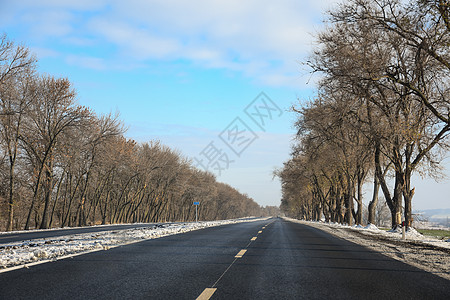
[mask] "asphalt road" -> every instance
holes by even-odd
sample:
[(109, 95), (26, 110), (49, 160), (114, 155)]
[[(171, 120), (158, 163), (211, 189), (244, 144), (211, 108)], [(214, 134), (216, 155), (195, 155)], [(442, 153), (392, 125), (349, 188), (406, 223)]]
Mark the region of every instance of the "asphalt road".
[(420, 270), (314, 228), (280, 219), (268, 220), (215, 227), (147, 241), (88, 254), (0, 274), (0, 299), (195, 299), (200, 295), (214, 292), (211, 299), (450, 299), (450, 281)]
[[(99, 226), (93, 226), (59, 229), (38, 230), (15, 232), (8, 232), (0, 234), (0, 245), (4, 244), (35, 239), (41, 239), (64, 236), (65, 235), (79, 234), (101, 232), (106, 231), (110, 231), (123, 230), (137, 228), (145, 228), (164, 225), (182, 223), (184, 222), (175, 222), (173, 223), (146, 223), (126, 224), (122, 224)], [(252, 216), (249, 220), (254, 219)]]

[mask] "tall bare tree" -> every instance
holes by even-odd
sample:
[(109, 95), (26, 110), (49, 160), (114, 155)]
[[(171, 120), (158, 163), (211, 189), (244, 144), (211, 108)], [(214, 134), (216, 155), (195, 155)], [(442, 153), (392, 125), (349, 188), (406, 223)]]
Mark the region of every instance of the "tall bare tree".
[(42, 217), (40, 228), (48, 228), (48, 212), (54, 186), (54, 167), (55, 151), (62, 135), (68, 128), (79, 125), (82, 120), (88, 116), (88, 110), (75, 104), (76, 93), (72, 88), (70, 82), (66, 79), (58, 79), (48, 76), (43, 76), (36, 81), (35, 90), (35, 100), (29, 113), (25, 131), (21, 137), (22, 141), (27, 153), (35, 163), (34, 194), (29, 211), (25, 228), (29, 229), (31, 216), (42, 186), (44, 195)]
[(16, 45), (8, 39), (6, 35), (0, 36), (0, 125), (1, 141), (7, 153), (9, 169), (8, 220), (6, 230), (9, 231), (13, 229), (14, 210), (15, 204), (16, 164), (19, 152), (19, 137), (22, 130), (22, 124), (25, 113), (32, 99), (29, 96), (30, 79), (34, 74), (35, 60), (31, 55), (26, 47)]
[[(318, 96), (314, 104), (317, 111), (309, 118), (314, 123), (306, 127), (310, 140), (328, 136), (324, 141), (338, 143), (345, 137), (342, 133), (353, 133), (348, 140), (352, 141), (365, 140), (363, 152), (373, 157), (372, 172), (374, 176), (374, 193), (370, 207), (370, 221), (374, 222), (374, 211), (378, 197), (377, 192), (380, 185), (391, 212), (392, 225), (397, 226), (401, 221), (402, 199), (405, 205), (404, 215), (407, 226), (411, 225), (411, 213), (414, 190), (411, 186), (411, 175), (420, 168), (434, 170), (440, 160), (439, 153), (448, 149), (448, 135), (450, 128), (447, 115), (450, 110), (448, 96), (450, 92), (448, 62), (449, 53), (448, 10), (448, 1), (414, 1), (407, 3), (394, 0), (352, 0), (330, 12), (329, 27), (317, 37), (321, 45), (307, 64), (316, 72), (323, 74), (318, 86)], [(364, 173), (339, 179), (347, 184), (357, 179), (359, 184), (369, 169), (364, 168)], [(358, 170), (359, 160), (349, 160), (346, 169), (354, 168)], [(393, 187), (391, 190), (385, 176), (394, 177)], [(328, 116), (335, 116), (336, 123)], [(304, 111), (312, 111), (307, 106)], [(317, 131), (317, 127), (327, 129)], [(348, 184), (347, 191), (353, 187)]]

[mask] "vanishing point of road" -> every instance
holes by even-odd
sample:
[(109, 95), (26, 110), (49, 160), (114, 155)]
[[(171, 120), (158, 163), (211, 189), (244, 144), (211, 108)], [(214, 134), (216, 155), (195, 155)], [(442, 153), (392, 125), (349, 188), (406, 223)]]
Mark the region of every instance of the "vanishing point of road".
[(0, 274), (0, 299), (204, 299), (450, 299), (450, 281), (387, 257), (381, 254), (306, 225), (291, 222), (281, 219), (265, 220), (214, 227), (137, 243), (7, 272)]

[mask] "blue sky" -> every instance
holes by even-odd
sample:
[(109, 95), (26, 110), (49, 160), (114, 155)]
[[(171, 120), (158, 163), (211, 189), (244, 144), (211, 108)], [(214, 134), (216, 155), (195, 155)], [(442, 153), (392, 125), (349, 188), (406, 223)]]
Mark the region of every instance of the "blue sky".
[[(69, 78), (78, 92), (79, 103), (90, 107), (98, 113), (118, 112), (128, 129), (126, 136), (141, 142), (157, 139), (170, 146), (178, 149), (189, 158), (196, 158), (212, 142), (234, 161), (216, 178), (248, 194), (262, 205), (280, 205), (281, 192), (278, 180), (272, 180), (272, 171), (288, 159), (291, 139), (295, 131), (291, 128), (294, 117), (287, 109), (300, 98), (305, 100), (312, 95), (314, 87), (307, 70), (300, 64), (312, 51), (314, 44), (313, 35), (322, 28), (323, 13), (335, 1), (253, 1), (173, 1), (129, 0), (125, 1), (79, 0), (0, 1), (0, 31), (5, 32), (11, 39), (29, 46), (39, 60), (39, 71)], [(419, 209), (448, 207), (446, 199), (450, 192), (447, 181), (439, 183), (417, 180), (415, 207)], [(218, 136), (239, 116), (258, 137), (238, 156), (234, 155)], [(244, 110), (263, 91), (283, 113), (269, 118), (264, 131), (249, 119)]]

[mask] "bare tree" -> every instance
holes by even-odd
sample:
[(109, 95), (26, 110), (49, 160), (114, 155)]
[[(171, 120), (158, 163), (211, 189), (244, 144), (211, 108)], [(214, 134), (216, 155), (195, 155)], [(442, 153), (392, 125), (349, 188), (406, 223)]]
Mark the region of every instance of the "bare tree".
[(7, 39), (6, 35), (2, 35), (0, 42), (0, 131), (3, 145), (6, 150), (8, 158), (9, 171), (8, 216), (8, 220), (6, 230), (9, 231), (13, 229), (14, 209), (16, 202), (15, 196), (16, 172), (15, 168), (19, 151), (19, 137), (22, 130), (22, 122), (26, 111), (30, 103), (29, 90), (30, 80), (34, 72), (35, 60), (30, 54), (28, 48), (21, 46), (17, 46), (12, 42)]
[(48, 228), (48, 212), (54, 186), (54, 165), (55, 151), (61, 136), (68, 128), (79, 125), (78, 124), (89, 112), (84, 108), (75, 105), (75, 92), (71, 87), (70, 82), (66, 79), (57, 79), (45, 76), (38, 79), (34, 88), (35, 99), (29, 113), (25, 131), (21, 137), (24, 147), (31, 160), (35, 162), (35, 168), (36, 174), (35, 179), (34, 194), (29, 211), (25, 228), (29, 229), (31, 217), (42, 186), (44, 194), (44, 206), (40, 228)]
[(140, 144), (123, 136), (125, 131), (118, 115), (98, 116), (91, 110), (76, 103), (76, 94), (69, 80), (39, 75), (34, 72), (35, 60), (24, 46), (17, 46), (3, 35), (0, 41), (0, 173), (1, 217), (8, 215), (5, 229), (10, 230), (18, 226), (42, 228), (57, 226), (80, 226), (99, 223), (150, 222), (176, 220), (194, 220), (192, 201), (202, 202), (199, 212), (202, 219), (230, 218), (261, 214), (261, 207), (249, 197), (226, 185), (217, 182), (212, 174), (195, 169), (189, 160), (176, 151), (156, 141)]
[(392, 161), (396, 174), (396, 180), (405, 203), (405, 219), (407, 226), (411, 225), (411, 213), (414, 190), (411, 186), (411, 175), (425, 160), (432, 168), (436, 158), (434, 150), (438, 147), (447, 147), (446, 140), (450, 127), (448, 113), (450, 109), (448, 96), (450, 92), (449, 79), (449, 65), (450, 51), (448, 45), (450, 38), (450, 32), (448, 26), (448, 18), (449, 6), (448, 1), (413, 1), (409, 3), (405, 3), (395, 0), (372, 1), (364, 0), (354, 0), (332, 14), (334, 22), (348, 24), (359, 29), (361, 24), (368, 26), (377, 32), (385, 48), (392, 50), (385, 63), (381, 65), (377, 72), (367, 77), (378, 85), (390, 89), (396, 96), (396, 109), (391, 110), (397, 113), (397, 124), (403, 125), (402, 139), (397, 138), (397, 148), (391, 156)]
[[(411, 174), (421, 168), (435, 170), (441, 150), (447, 150), (447, 139), (450, 127), (446, 116), (450, 109), (448, 105), (449, 86), (448, 81), (449, 74), (446, 62), (449, 54), (448, 41), (448, 3), (444, 1), (421, 1), (406, 3), (394, 0), (373, 1), (369, 0), (353, 0), (330, 13), (329, 28), (318, 36), (321, 46), (314, 54), (308, 64), (313, 71), (324, 75), (319, 82), (317, 98), (307, 107), (296, 111), (304, 115), (300, 120), (306, 129), (301, 143), (312, 141), (321, 146), (332, 143), (342, 152), (341, 167), (333, 166), (343, 171), (339, 178), (346, 201), (347, 215), (352, 204), (348, 195), (356, 193), (351, 188), (358, 187), (371, 168), (374, 179), (374, 192), (370, 207), (370, 222), (374, 221), (379, 186), (391, 211), (392, 227), (401, 223), (402, 199), (405, 204), (405, 219), (408, 227), (411, 221), (411, 206), (414, 190), (411, 186)], [(390, 190), (385, 176), (394, 177), (394, 187)], [(368, 156), (374, 161), (371, 165), (367, 166)], [(313, 164), (320, 166), (320, 160), (311, 160)], [(361, 219), (355, 212), (355, 220)]]

